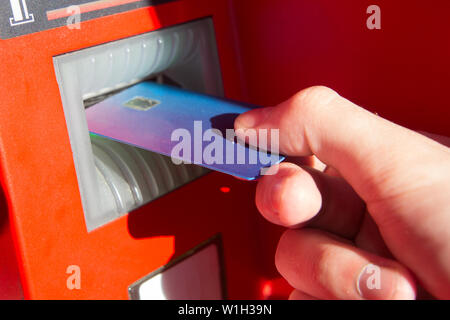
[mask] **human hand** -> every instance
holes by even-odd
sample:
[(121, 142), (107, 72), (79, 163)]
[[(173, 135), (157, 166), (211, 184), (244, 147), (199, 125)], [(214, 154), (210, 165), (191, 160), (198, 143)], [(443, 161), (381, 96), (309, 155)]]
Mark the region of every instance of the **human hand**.
[[(256, 203), (259, 210), (269, 221), (289, 228), (280, 239), (275, 260), (279, 272), (296, 289), (290, 297), (294, 299), (415, 299), (418, 284), (435, 297), (445, 299), (450, 299), (450, 152), (449, 148), (420, 134), (392, 123), (357, 106), (326, 87), (313, 87), (302, 91), (279, 106), (252, 110), (238, 117), (234, 125), (239, 137), (247, 129), (279, 129), (279, 153), (294, 157), (315, 156), (328, 166), (324, 172), (300, 165), (296, 159), (280, 164), (276, 174), (263, 176), (257, 184)], [(379, 267), (379, 286), (371, 287), (368, 265)]]

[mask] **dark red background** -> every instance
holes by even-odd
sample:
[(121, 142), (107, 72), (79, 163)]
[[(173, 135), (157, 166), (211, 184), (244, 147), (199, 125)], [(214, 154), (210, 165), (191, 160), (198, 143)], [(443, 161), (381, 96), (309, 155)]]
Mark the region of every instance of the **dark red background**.
[[(450, 23), (448, 18), (450, 2), (446, 0), (419, 1), (415, 0), (379, 0), (375, 1), (353, 0), (284, 0), (280, 1), (264, 0), (234, 0), (240, 43), (240, 51), (249, 101), (264, 105), (276, 104), (304, 87), (321, 84), (332, 87), (342, 95), (367, 108), (377, 112), (384, 117), (412, 128), (450, 135), (450, 109), (448, 99), (450, 88)], [(368, 30), (366, 26), (366, 8), (374, 3), (381, 8), (381, 30)]]

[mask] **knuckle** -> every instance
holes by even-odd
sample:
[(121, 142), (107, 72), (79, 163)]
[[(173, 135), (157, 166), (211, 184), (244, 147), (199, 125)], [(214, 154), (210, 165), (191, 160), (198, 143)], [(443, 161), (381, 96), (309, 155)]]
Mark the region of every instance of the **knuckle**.
[(330, 248), (325, 246), (321, 248), (317, 253), (316, 257), (311, 261), (311, 278), (315, 283), (321, 290), (323, 292), (327, 292), (330, 290), (326, 284), (332, 283), (333, 274), (332, 276), (331, 271), (333, 268), (331, 265), (332, 261), (335, 260), (335, 251)]
[(288, 105), (292, 108), (294, 112), (303, 114), (309, 110), (316, 109), (322, 106), (329, 104), (332, 100), (338, 96), (336, 92), (328, 87), (322, 86), (313, 86), (300, 91), (293, 96), (290, 104)]

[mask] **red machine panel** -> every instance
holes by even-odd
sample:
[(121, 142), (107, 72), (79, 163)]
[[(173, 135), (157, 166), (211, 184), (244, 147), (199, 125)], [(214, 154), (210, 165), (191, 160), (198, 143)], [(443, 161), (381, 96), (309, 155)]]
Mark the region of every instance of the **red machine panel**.
[[(102, 13), (106, 8), (95, 8), (86, 4), (80, 7), (81, 23), (79, 30), (55, 23), (68, 17), (63, 10), (51, 10), (45, 15), (25, 11), (24, 0), (11, 0), (11, 11), (1, 13), (2, 24), (0, 46), (0, 115), (0, 179), (3, 193), (0, 199), (0, 247), (3, 254), (0, 263), (0, 297), (36, 299), (129, 299), (128, 286), (219, 233), (222, 239), (226, 284), (229, 299), (285, 297), (290, 288), (278, 278), (272, 261), (277, 238), (281, 230), (262, 220), (254, 205), (254, 183), (243, 182), (219, 173), (210, 173), (136, 210), (92, 231), (87, 231), (72, 150), (53, 58), (60, 55), (207, 17), (213, 21), (224, 91), (227, 97), (263, 105), (274, 105), (304, 87), (320, 84), (332, 87), (348, 98), (392, 120), (412, 128), (450, 135), (446, 88), (450, 71), (450, 43), (444, 38), (449, 30), (446, 14), (450, 8), (448, 1), (438, 0), (425, 7), (421, 1), (378, 1), (382, 14), (382, 30), (368, 30), (366, 25), (368, 1), (298, 0), (273, 1), (265, 0), (185, 0), (171, 1), (150, 7), (141, 3), (132, 10)], [(14, 34), (14, 25), (21, 22), (48, 20), (37, 32)], [(70, 286), (71, 266), (79, 267), (80, 286)], [(104, 1), (122, 6), (130, 6), (140, 1)]]
[[(170, 2), (152, 7), (146, 7), (81, 22), (81, 29), (70, 29), (65, 26), (20, 36), (0, 41), (0, 53), (2, 65), (0, 93), (2, 97), (0, 127), (1, 179), (8, 210), (2, 210), (2, 221), (9, 215), (9, 227), (14, 241), (17, 261), (24, 297), (32, 299), (62, 298), (66, 299), (99, 298), (127, 299), (129, 285), (218, 233), (222, 235), (229, 298), (259, 298), (268, 272), (259, 267), (258, 249), (260, 245), (258, 226), (261, 222), (253, 203), (254, 184), (242, 182), (221, 174), (211, 173), (131, 213), (92, 231), (87, 232), (61, 98), (52, 60), (55, 56), (205, 17), (213, 17), (225, 94), (230, 97), (242, 99), (238, 52), (229, 3), (225, 1), (195, 1)], [(71, 273), (70, 265), (79, 267), (80, 283), (79, 288), (66, 285)], [(10, 280), (15, 272), (9, 272)]]

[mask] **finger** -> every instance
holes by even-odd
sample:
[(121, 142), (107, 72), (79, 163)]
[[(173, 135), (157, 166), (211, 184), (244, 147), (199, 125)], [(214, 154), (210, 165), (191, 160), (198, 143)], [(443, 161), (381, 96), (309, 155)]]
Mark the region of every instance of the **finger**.
[(376, 254), (383, 257), (389, 258), (393, 258), (391, 253), (387, 247), (381, 235), (378, 227), (371, 216), (368, 214), (364, 214), (363, 220), (357, 234), (354, 239), (354, 242), (357, 247), (369, 252)]
[(276, 265), (281, 275), (295, 288), (309, 295), (323, 299), (415, 299), (415, 286), (409, 271), (396, 262), (361, 250), (344, 241), (340, 241), (337, 237), (322, 231), (311, 229), (287, 230), (280, 240), (276, 255)]
[(289, 300), (318, 300), (318, 299), (313, 297), (298, 290), (293, 290), (289, 297)]
[(337, 177), (341, 177), (340, 173), (334, 168), (330, 166), (327, 166), (323, 172), (327, 174), (328, 175)]
[(450, 147), (450, 137), (448, 137), (431, 133), (423, 131), (420, 131), (418, 132), (425, 136), (447, 147)]
[(307, 166), (332, 176), (340, 177), (341, 176), (338, 171), (334, 168), (324, 163), (314, 155), (310, 156), (304, 157), (295, 157), (287, 156), (284, 162), (288, 162), (293, 163), (300, 166)]
[[(311, 87), (300, 92), (290, 99), (276, 107), (254, 109), (239, 116), (235, 122), (236, 134), (243, 140), (248, 140), (244, 132), (249, 129), (274, 129), (279, 130), (279, 140), (277, 146), (281, 153), (291, 156), (305, 156), (315, 154), (320, 160), (336, 169), (353, 187), (358, 194), (365, 200), (376, 199), (384, 197), (392, 197), (394, 191), (402, 188), (396, 188), (399, 183), (407, 186), (413, 179), (410, 174), (411, 167), (403, 170), (396, 170), (400, 167), (404, 167), (404, 163), (415, 163), (419, 154), (424, 162), (434, 157), (427, 156), (443, 146), (415, 132), (399, 126), (371, 113), (341, 97), (333, 90), (323, 87)], [(268, 137), (269, 147), (272, 140)]]
[(299, 166), (307, 166), (315, 169), (319, 171), (324, 172), (327, 170), (327, 165), (320, 161), (317, 157), (313, 155), (314, 156), (302, 157), (286, 157), (285, 162), (293, 163)]
[(256, 204), (259, 210), (265, 218), (276, 224), (292, 228), (301, 226), (307, 222), (309, 226), (314, 226), (340, 235), (347, 238), (353, 238), (359, 229), (365, 210), (365, 204), (343, 179), (329, 176), (319, 171), (309, 168), (303, 168), (291, 163), (281, 163), (276, 174), (262, 177), (258, 183), (256, 193)]

